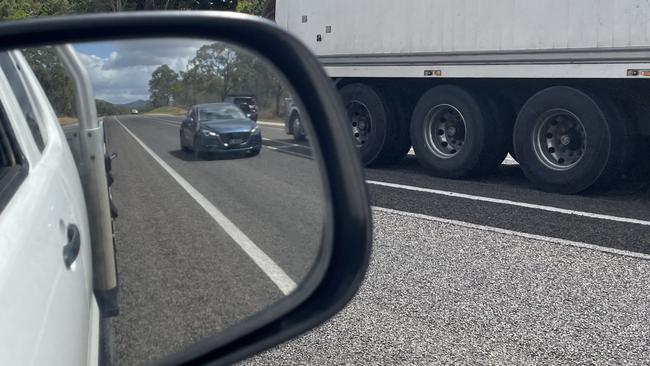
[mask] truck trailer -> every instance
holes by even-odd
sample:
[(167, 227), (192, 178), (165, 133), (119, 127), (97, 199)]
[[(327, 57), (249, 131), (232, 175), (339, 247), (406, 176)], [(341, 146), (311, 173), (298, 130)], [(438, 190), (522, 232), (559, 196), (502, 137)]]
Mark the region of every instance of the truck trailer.
[(403, 159), (412, 147), (419, 163), (433, 176), (457, 178), (487, 174), (497, 169), (508, 153), (515, 158), (532, 184), (545, 191), (572, 193), (609, 186), (646, 157), (640, 151), (650, 130), (650, 3), (639, 0), (411, 0), (403, 2), (388, 0), (276, 0), (272, 13), (277, 24), (302, 40), (318, 57), (339, 91), (350, 118), (348, 122), (365, 165), (394, 163)]

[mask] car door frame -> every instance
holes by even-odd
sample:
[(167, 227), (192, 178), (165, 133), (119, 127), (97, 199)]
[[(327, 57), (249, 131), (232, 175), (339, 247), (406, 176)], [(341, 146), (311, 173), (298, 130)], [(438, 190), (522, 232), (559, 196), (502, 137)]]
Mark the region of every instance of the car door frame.
[[(37, 146), (14, 92), (15, 85), (10, 85), (5, 75), (7, 70), (1, 70), (0, 86), (5, 92), (0, 92), (6, 116), (19, 146), (29, 167), (27, 174), (1, 214), (9, 216), (8, 210), (23, 210), (19, 207), (32, 207), (43, 196), (51, 201), (41, 201), (44, 208), (38, 215), (41, 225), (32, 223), (29, 235), (41, 230), (48, 231), (48, 238), (45, 243), (30, 242), (20, 250), (20, 255), (32, 248), (34, 253), (27, 255), (28, 262), (38, 262), (39, 272), (47, 272), (47, 277), (52, 281), (49, 288), (38, 287), (44, 291), (48, 291), (47, 301), (38, 302), (47, 308), (44, 313), (58, 315), (42, 319), (38, 326), (41, 337), (29, 344), (37, 349), (21, 350), (35, 362), (55, 359), (64, 364), (73, 364), (71, 360), (75, 359), (87, 364), (95, 358), (95, 344), (97, 340), (93, 335), (97, 329), (98, 310), (92, 291), (92, 262), (90, 256), (89, 230), (86, 215), (85, 201), (74, 160), (50, 104), (22, 55), (12, 51), (7, 54), (16, 68), (17, 75), (34, 110), (38, 125), (46, 141), (42, 151)], [(70, 229), (72, 223), (76, 229), (79, 239), (79, 253), (70, 266), (66, 265), (63, 252), (56, 247), (64, 247), (71, 238), (57, 231)], [(59, 337), (53, 338), (67, 349), (63, 356), (52, 341), (42, 343), (47, 334), (59, 333), (62, 328), (77, 332), (71, 337)], [(36, 314), (29, 315), (26, 305), (14, 317), (18, 322), (24, 315), (33, 321), (37, 320)], [(16, 232), (10, 245), (15, 245), (20, 234)], [(36, 278), (34, 283), (43, 286), (45, 280)], [(24, 332), (27, 325), (20, 322)], [(14, 226), (12, 230), (21, 230), (19, 226)], [(39, 179), (49, 184), (38, 183)], [(81, 342), (84, 336), (87, 343)], [(53, 192), (45, 194), (48, 189)]]

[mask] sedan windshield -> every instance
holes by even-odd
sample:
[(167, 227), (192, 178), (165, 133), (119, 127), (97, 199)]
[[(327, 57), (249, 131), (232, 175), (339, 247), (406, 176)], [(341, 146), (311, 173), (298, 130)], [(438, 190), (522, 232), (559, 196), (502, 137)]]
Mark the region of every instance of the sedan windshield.
[(246, 118), (242, 112), (238, 108), (234, 106), (216, 106), (210, 107), (203, 108), (199, 110), (199, 121), (216, 121), (223, 120), (244, 119)]

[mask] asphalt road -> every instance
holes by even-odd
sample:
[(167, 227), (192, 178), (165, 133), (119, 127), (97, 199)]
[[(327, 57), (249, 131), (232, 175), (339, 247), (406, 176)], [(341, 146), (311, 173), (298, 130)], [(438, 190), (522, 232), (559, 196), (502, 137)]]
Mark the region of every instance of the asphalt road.
[[(650, 357), (650, 261), (650, 187), (647, 181), (625, 181), (610, 190), (574, 196), (550, 194), (532, 190), (514, 161), (506, 161), (493, 176), (470, 180), (449, 180), (429, 177), (411, 156), (395, 166), (366, 168), (374, 216), (374, 251), (370, 271), (359, 295), (342, 313), (315, 331), (243, 363), (248, 364), (480, 364), (645, 364)], [(193, 229), (204, 239), (189, 240), (166, 224), (167, 220), (186, 222), (197, 206), (165, 172), (147, 160), (146, 154), (115, 122), (109, 122), (109, 150), (123, 149), (114, 168), (116, 172), (115, 198), (121, 209), (118, 255), (122, 288), (123, 314), (117, 323), (117, 346), (121, 360), (140, 361), (142, 352), (152, 355), (233, 323), (282, 295), (234, 245), (221, 244), (201, 255), (172, 245), (164, 251), (159, 243), (188, 241), (205, 251), (210, 234), (205, 231), (210, 219), (203, 216)], [(288, 259), (286, 246), (265, 230), (280, 227), (279, 234), (302, 239), (310, 230), (289, 234), (291, 220), (262, 226), (288, 210), (305, 210), (320, 218), (311, 185), (318, 181), (316, 172), (303, 173), (305, 168), (315, 169), (307, 143), (295, 144), (280, 127), (263, 126), (265, 148), (258, 158), (203, 162), (188, 161), (177, 150), (176, 135), (168, 136), (178, 117), (119, 117), (121, 121), (189, 181), (238, 225), (256, 219), (232, 207), (226, 192), (240, 197), (247, 189), (237, 184), (227, 184), (227, 189), (215, 190), (209, 179), (222, 179), (221, 164), (237, 163), (237, 168), (270, 178), (258, 197), (246, 203), (250, 209), (266, 198), (267, 211), (256, 212), (261, 230), (253, 239), (293, 278), (300, 278), (317, 249), (295, 251)], [(199, 291), (172, 285), (194, 263), (175, 260), (191, 254), (213, 272), (194, 269)], [(286, 199), (275, 199), (286, 192), (302, 189), (297, 207), (287, 207)], [(213, 235), (227, 243), (229, 238), (216, 228)], [(204, 308), (206, 303), (223, 306), (217, 312)], [(227, 267), (212, 268), (209, 263), (222, 263), (226, 257)], [(168, 288), (182, 288), (183, 294), (159, 290)], [(307, 229), (319, 225), (313, 220), (303, 224)], [(246, 288), (236, 290), (240, 279), (248, 284)], [(147, 241), (148, 234), (158, 238), (155, 245)], [(129, 210), (139, 200), (144, 202), (135, 210)]]
[[(163, 119), (140, 116), (121, 116), (105, 119), (109, 151), (119, 154), (113, 165), (114, 184), (111, 192), (120, 213), (116, 227), (116, 233), (121, 315), (115, 321), (115, 346), (119, 364), (137, 364), (159, 358), (227, 327), (259, 311), (285, 295), (287, 283), (296, 285), (311, 268), (319, 249), (323, 212), (322, 188), (315, 162), (267, 149), (257, 156), (224, 156), (219, 159), (195, 160), (192, 154), (180, 151), (178, 125)], [(143, 144), (185, 183), (181, 184), (145, 149)], [(215, 217), (205, 205), (219, 210)], [(219, 213), (229, 221), (225, 224)]]

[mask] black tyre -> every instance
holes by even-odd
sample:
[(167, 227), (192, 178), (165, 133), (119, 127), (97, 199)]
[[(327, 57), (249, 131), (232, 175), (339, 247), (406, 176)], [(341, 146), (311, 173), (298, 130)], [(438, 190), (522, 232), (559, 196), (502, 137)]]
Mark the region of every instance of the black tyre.
[(592, 187), (597, 188), (605, 188), (623, 173), (634, 147), (633, 127), (629, 120), (622, 115), (616, 105), (608, 98), (567, 86), (555, 86), (540, 91), (528, 100), (519, 113), (515, 127), (514, 138), (515, 151), (522, 170), (532, 183), (541, 190), (568, 194), (580, 192)]
[(200, 151), (200, 148), (199, 143), (197, 138), (195, 138), (193, 144), (193, 148), (192, 146), (193, 153), (195, 160), (200, 160), (204, 157), (204, 153)]
[(259, 154), (261, 150), (262, 149), (253, 149), (255, 150), (251, 150), (250, 155), (251, 156), (255, 156), (259, 155)]
[(409, 128), (412, 108), (409, 108), (408, 101), (398, 91), (390, 87), (384, 87), (381, 91), (381, 95), (388, 113), (387, 130), (385, 142), (378, 157), (376, 158), (375, 163), (382, 164), (394, 164), (404, 159), (411, 147), (410, 132)]
[(180, 142), (181, 150), (187, 152), (191, 150), (183, 143), (183, 138), (181, 133), (180, 138)]
[(295, 141), (303, 141), (305, 140), (305, 136), (301, 122), (300, 115), (297, 113), (293, 113), (290, 120), (290, 124), (291, 132)]
[(369, 165), (376, 161), (379, 156), (386, 141), (386, 137), (388, 132), (388, 112), (383, 99), (376, 89), (368, 85), (360, 83), (348, 84), (339, 90), (343, 101), (348, 114), (353, 136), (355, 139), (360, 153), (361, 159), (364, 165)]
[(432, 175), (450, 178), (457, 178), (481, 174), (494, 170), (502, 161), (507, 147), (505, 141), (508, 137), (499, 121), (492, 120), (488, 105), (477, 95), (454, 85), (443, 85), (431, 89), (422, 96), (416, 105), (411, 120), (410, 137), (419, 163)]

